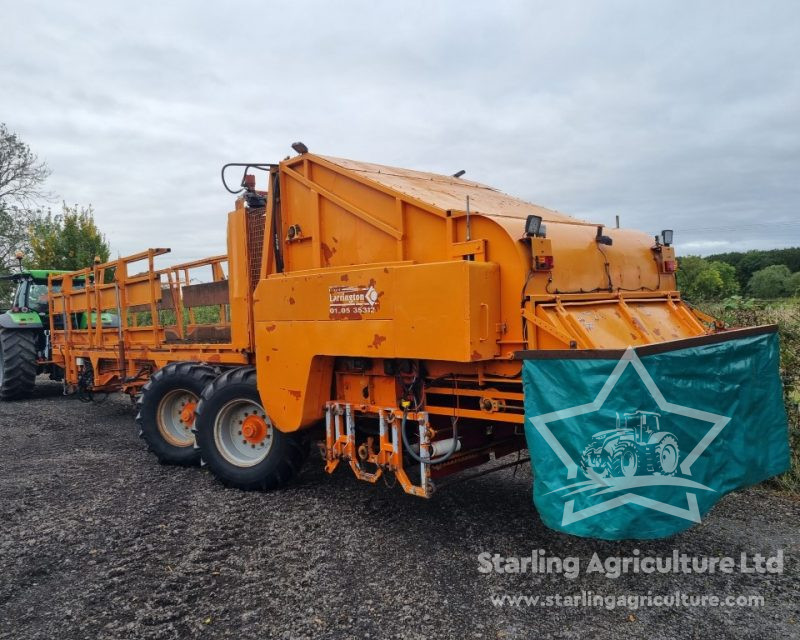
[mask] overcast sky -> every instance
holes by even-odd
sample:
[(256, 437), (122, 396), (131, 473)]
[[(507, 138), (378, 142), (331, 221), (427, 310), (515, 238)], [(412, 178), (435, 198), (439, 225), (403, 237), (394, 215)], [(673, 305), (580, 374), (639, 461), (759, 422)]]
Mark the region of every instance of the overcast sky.
[(651, 232), (674, 227), (679, 253), (698, 253), (800, 245), (800, 7), (798, 2), (375, 2), (121, 2), (88, 0), (47, 2), (0, 0), (0, 119), (23, 138), (53, 169), (48, 188), (69, 203), (91, 204), (116, 256), (158, 246), (172, 246), (174, 262), (225, 252), (225, 215), (233, 203), (218, 179), (220, 165), (232, 161), (277, 161), (291, 153), (290, 142), (301, 140), (318, 153), (444, 173), (466, 168), (466, 176), (544, 206), (610, 224), (618, 213), (624, 225)]

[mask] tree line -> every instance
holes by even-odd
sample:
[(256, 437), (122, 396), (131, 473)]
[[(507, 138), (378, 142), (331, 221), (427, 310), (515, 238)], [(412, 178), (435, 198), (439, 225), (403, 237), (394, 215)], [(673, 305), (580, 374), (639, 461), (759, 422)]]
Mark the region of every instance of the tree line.
[[(63, 200), (60, 209), (55, 212), (47, 205), (55, 200), (55, 196), (46, 189), (46, 183), (51, 171), (21, 138), (0, 122), (0, 276), (10, 274), (22, 268), (35, 269), (75, 270), (92, 265), (96, 256), (106, 262), (110, 254), (109, 244), (96, 225), (92, 206), (69, 205)], [(0, 280), (0, 302), (5, 301), (13, 287), (11, 282)]]
[(705, 258), (698, 256), (686, 256), (679, 258), (678, 287), (689, 300), (716, 300), (736, 295), (744, 295), (755, 298), (766, 299), (800, 296), (800, 247), (793, 248), (766, 250), (753, 250), (745, 252), (731, 252), (709, 256)]

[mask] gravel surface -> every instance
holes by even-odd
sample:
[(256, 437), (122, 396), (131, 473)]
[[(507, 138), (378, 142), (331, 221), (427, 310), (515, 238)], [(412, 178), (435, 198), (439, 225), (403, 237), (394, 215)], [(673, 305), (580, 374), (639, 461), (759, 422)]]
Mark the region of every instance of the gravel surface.
[[(0, 405), (3, 445), (0, 451), (0, 638), (273, 638), (460, 638), (601, 637), (800, 638), (800, 576), (798, 571), (800, 508), (798, 500), (758, 488), (725, 497), (700, 526), (671, 539), (652, 542), (598, 542), (561, 535), (543, 527), (530, 501), (530, 473), (505, 471), (449, 488), (427, 502), (393, 489), (360, 483), (344, 468), (327, 477), (315, 455), (292, 487), (272, 493), (247, 493), (224, 488), (207, 471), (159, 466), (136, 435), (131, 404), (123, 397), (113, 397), (100, 406), (61, 397), (59, 384), (40, 383), (33, 400)], [(632, 554), (635, 548), (643, 555), (671, 556), (672, 551), (709, 556), (785, 552), (783, 574), (624, 575), (617, 579), (583, 572), (595, 551), (600, 558)], [(724, 595), (761, 594), (767, 605), (758, 608), (672, 607), (607, 610), (595, 607), (492, 606), (490, 596), (506, 594), (580, 594), (582, 589), (605, 595), (708, 594)], [(576, 580), (559, 575), (479, 573), (477, 557), (482, 551), (523, 557), (540, 548), (550, 556), (579, 556), (582, 573)]]

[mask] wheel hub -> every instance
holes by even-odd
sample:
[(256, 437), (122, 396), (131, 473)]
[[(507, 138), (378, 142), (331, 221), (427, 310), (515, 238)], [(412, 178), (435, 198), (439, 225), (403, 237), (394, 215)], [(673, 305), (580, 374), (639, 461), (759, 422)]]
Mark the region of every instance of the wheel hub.
[(250, 444), (257, 445), (262, 443), (267, 438), (268, 426), (265, 421), (260, 415), (252, 414), (246, 417), (242, 425), (242, 437)]
[(198, 400), (196, 395), (186, 389), (174, 389), (166, 394), (161, 400), (157, 410), (157, 423), (159, 431), (166, 441), (173, 446), (186, 447), (193, 445), (194, 441), (192, 430), (194, 425), (196, 408)]
[(258, 402), (244, 398), (236, 398), (225, 404), (219, 411), (214, 421), (214, 438), (217, 449), (228, 462), (238, 467), (250, 467), (258, 464), (268, 456), (273, 444), (272, 430), (273, 426), (263, 407)]
[(187, 428), (191, 428), (194, 424), (195, 419), (195, 415), (197, 404), (196, 402), (191, 401), (186, 403), (183, 407), (180, 412), (180, 422), (184, 424)]

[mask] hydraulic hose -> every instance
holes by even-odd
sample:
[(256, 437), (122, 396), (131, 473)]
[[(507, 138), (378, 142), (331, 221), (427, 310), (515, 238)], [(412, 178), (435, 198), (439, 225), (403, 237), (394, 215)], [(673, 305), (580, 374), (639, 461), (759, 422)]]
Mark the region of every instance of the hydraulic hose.
[(450, 451), (437, 458), (423, 458), (413, 451), (406, 432), (406, 427), (408, 407), (404, 407), (403, 415), (401, 425), (401, 435), (404, 448), (410, 457), (419, 463), (430, 465), (439, 464), (449, 460), (456, 451), (458, 446), (458, 438), (457, 421), (453, 419), (452, 426), (452, 438), (453, 442)]

